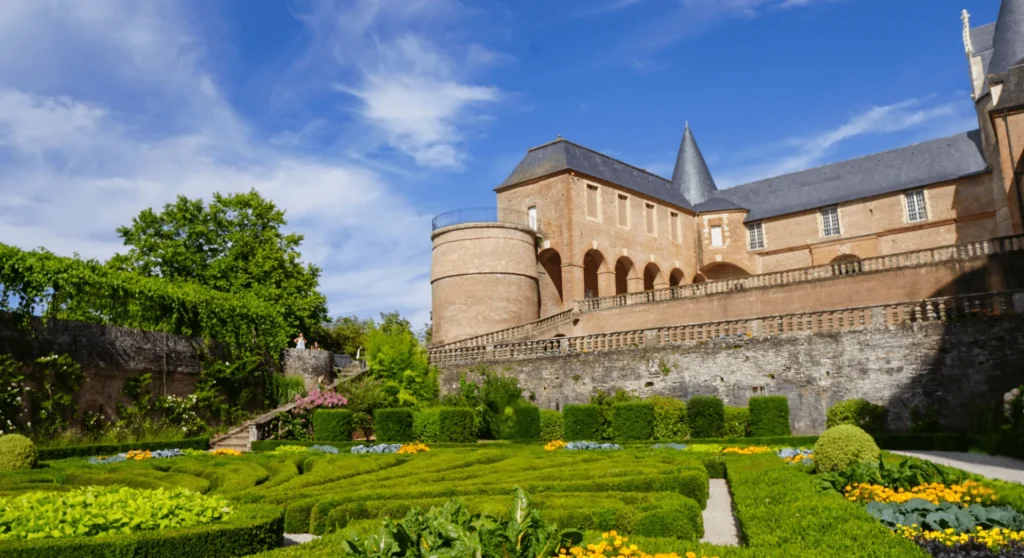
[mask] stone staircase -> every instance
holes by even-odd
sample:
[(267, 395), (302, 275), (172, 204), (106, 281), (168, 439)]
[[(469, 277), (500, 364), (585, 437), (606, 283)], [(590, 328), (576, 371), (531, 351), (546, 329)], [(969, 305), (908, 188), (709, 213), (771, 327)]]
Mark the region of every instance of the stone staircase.
[[(264, 427), (281, 414), (292, 410), (296, 404), (292, 402), (265, 413), (238, 426), (221, 435), (211, 438), (210, 445), (212, 449), (232, 449), (244, 452), (251, 452), (252, 442), (259, 440)], [(332, 390), (342, 383), (355, 378), (366, 372), (368, 368), (358, 363), (338, 371), (336, 379), (323, 389)]]

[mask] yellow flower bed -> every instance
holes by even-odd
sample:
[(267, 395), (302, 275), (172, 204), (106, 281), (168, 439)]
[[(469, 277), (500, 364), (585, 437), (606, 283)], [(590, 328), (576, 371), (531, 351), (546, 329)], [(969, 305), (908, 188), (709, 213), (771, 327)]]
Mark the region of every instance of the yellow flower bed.
[(223, 449), (219, 448), (210, 451), (209, 453), (214, 456), (238, 456), (243, 455), (241, 451), (233, 449)]
[(151, 451), (147, 450), (132, 450), (126, 453), (124, 457), (128, 460), (144, 460), (152, 458)]
[(814, 460), (814, 454), (813, 453), (805, 455), (798, 454), (791, 457), (783, 458), (785, 462), (789, 464), (796, 463), (802, 463), (805, 459), (809, 459)]
[(558, 450), (566, 446), (566, 442), (559, 440), (555, 440), (548, 443), (543, 448), (548, 451), (553, 451)]
[(741, 448), (737, 447), (729, 447), (722, 450), (722, 453), (730, 453), (742, 455), (749, 455), (758, 454), (771, 451), (767, 446), (750, 446)]
[[(584, 547), (578, 546), (567, 549), (560, 549), (561, 555), (585, 558), (609, 558), (624, 557), (647, 558), (698, 558), (697, 554), (693, 552), (687, 552), (682, 556), (676, 553), (665, 553), (649, 554), (641, 550), (634, 544), (628, 544), (629, 538), (620, 536), (615, 530), (602, 534), (602, 540), (595, 544), (589, 544)], [(710, 558), (703, 555), (701, 558)], [(716, 556), (711, 558), (719, 558)]]
[(428, 446), (424, 444), (417, 441), (417, 442), (402, 445), (397, 452), (399, 454), (413, 454), (430, 451)]
[(961, 484), (956, 484), (948, 486), (938, 483), (933, 483), (917, 486), (906, 492), (903, 488), (895, 490), (883, 486), (864, 483), (845, 486), (844, 495), (850, 501), (859, 502), (904, 503), (912, 499), (918, 498), (926, 500), (934, 504), (939, 504), (943, 502), (960, 503), (966, 505), (974, 503), (988, 505), (997, 501), (998, 497), (993, 490), (983, 486), (975, 481), (968, 480)]
[(979, 526), (974, 532), (955, 533), (953, 529), (948, 529), (941, 531), (927, 531), (915, 526), (898, 526), (894, 533), (911, 540), (937, 541), (948, 546), (976, 542), (984, 544), (991, 549), (998, 549), (1012, 542), (1024, 542), (1024, 531), (1015, 531), (1000, 528), (984, 529)]

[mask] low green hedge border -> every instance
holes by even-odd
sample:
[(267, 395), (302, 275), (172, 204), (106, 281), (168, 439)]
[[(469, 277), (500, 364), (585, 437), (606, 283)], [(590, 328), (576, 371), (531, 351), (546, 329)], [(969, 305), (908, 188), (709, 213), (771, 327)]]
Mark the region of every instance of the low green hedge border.
[(949, 451), (968, 452), (975, 443), (975, 439), (966, 434), (946, 433), (936, 433), (934, 434), (878, 434), (872, 435), (879, 447), (884, 450)]
[(38, 449), (40, 461), (45, 461), (79, 457), (89, 457), (103, 455), (112, 455), (133, 450), (155, 450), (176, 448), (181, 449), (197, 449), (204, 450), (209, 448), (209, 438), (191, 438), (173, 441), (87, 445), (47, 448)]
[[(305, 441), (283, 440), (265, 440), (252, 442), (252, 452), (270, 452), (281, 446), (298, 446), (309, 447), (317, 445), (328, 445), (336, 447), (342, 452), (348, 452), (352, 447), (360, 445), (376, 445), (384, 442), (372, 441)], [(482, 444), (472, 442), (468, 443), (427, 443), (431, 449), (440, 449), (477, 448), (489, 446), (510, 446), (511, 442), (489, 442)]]
[(239, 505), (227, 520), (180, 530), (152, 531), (120, 536), (43, 539), (24, 541), (6, 541), (0, 545), (0, 558), (36, 558), (43, 556), (66, 558), (110, 558), (114, 557), (177, 558), (224, 558), (245, 556), (278, 548), (282, 544), (284, 529), (284, 512), (280, 507), (268, 505)]
[(511, 440), (522, 442), (536, 442), (540, 441), (541, 435), (541, 425), (540, 412), (539, 408), (533, 405), (525, 404), (521, 404), (513, 407), (514, 423)]
[(377, 440), (386, 443), (401, 443), (414, 441), (414, 415), (412, 409), (400, 408), (385, 408), (374, 410), (374, 428)]
[(708, 438), (721, 436), (724, 432), (725, 412), (722, 400), (714, 396), (694, 396), (687, 403), (687, 412), (690, 430), (692, 436)]
[(752, 437), (781, 436), (787, 436), (791, 434), (789, 405), (786, 396), (759, 396), (751, 397), (748, 403), (749, 415), (749, 432)]
[(566, 405), (563, 412), (565, 441), (597, 441), (600, 437), (600, 430), (602, 421), (601, 410), (598, 405), (586, 404), (579, 405)]
[(312, 420), (314, 433), (314, 439), (317, 441), (334, 440), (351, 440), (354, 429), (353, 412), (346, 409), (317, 409), (313, 414)]
[(614, 404), (612, 408), (612, 426), (615, 440), (651, 440), (654, 435), (654, 406), (652, 402), (640, 401)]

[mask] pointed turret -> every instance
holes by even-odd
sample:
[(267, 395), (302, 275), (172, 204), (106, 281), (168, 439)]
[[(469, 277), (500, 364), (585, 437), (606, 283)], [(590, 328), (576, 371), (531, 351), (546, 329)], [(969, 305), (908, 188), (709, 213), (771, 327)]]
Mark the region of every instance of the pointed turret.
[(716, 192), (717, 188), (694, 137), (687, 123), (679, 149), (672, 178), (673, 187), (684, 196), (686, 200), (695, 205), (707, 200)]
[(988, 70), (988, 74), (1002, 74), (1024, 59), (1024, 0), (1002, 0), (993, 38), (993, 54)]

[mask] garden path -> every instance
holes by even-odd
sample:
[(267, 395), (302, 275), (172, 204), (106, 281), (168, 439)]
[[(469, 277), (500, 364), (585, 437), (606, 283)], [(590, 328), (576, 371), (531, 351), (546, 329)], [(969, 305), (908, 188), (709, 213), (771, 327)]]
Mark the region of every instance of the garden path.
[(957, 468), (991, 478), (1024, 484), (1024, 461), (1017, 460), (1009, 457), (972, 453), (931, 451), (893, 451), (892, 453), (928, 460), (938, 464)]
[(319, 536), (308, 534), (285, 534), (284, 536), (283, 547), (292, 546), (307, 543), (319, 538)]
[(703, 521), (705, 534), (701, 542), (719, 545), (739, 545), (738, 533), (735, 518), (733, 514), (731, 495), (727, 483), (724, 479), (709, 479), (709, 498), (703, 513)]

